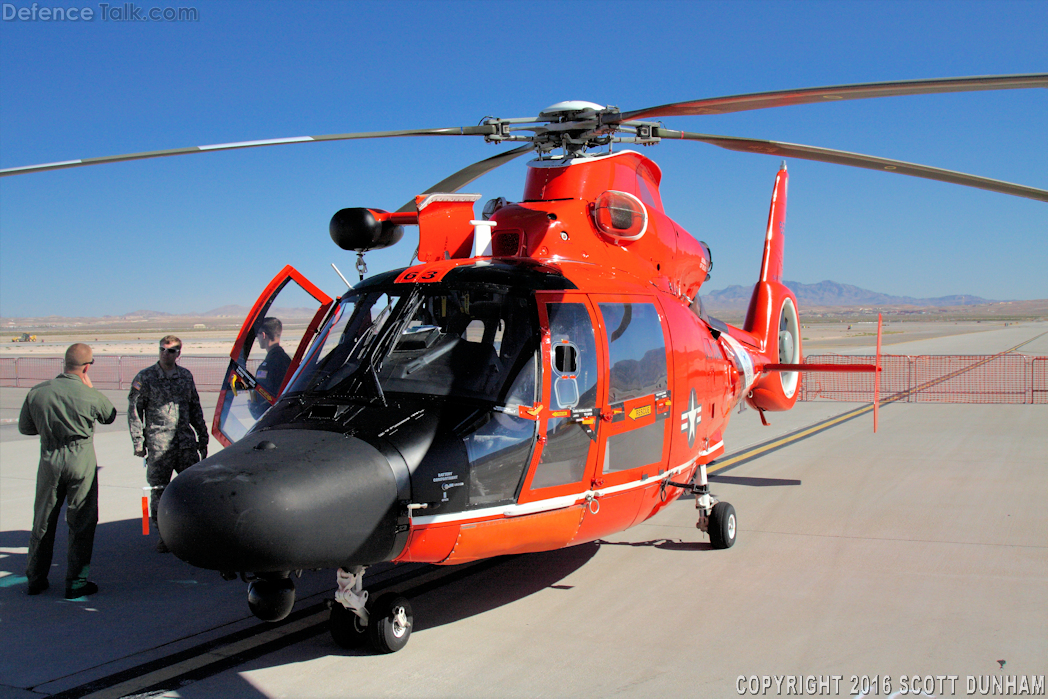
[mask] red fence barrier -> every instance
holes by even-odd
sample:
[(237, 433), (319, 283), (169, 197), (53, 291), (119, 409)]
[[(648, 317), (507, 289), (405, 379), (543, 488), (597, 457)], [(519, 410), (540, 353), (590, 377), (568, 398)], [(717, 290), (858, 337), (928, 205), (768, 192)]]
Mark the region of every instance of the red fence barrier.
[(1048, 357), (1036, 357), (1033, 359), (1032, 380), (1032, 403), (1041, 404), (1048, 404)]
[[(1031, 357), (1019, 354), (993, 355), (924, 355), (920, 356), (882, 355), (881, 393), (882, 401), (964, 403), (1024, 403), (1048, 404), (1048, 357)], [(873, 373), (818, 372), (802, 374), (799, 400), (832, 400), (856, 402), (873, 402)], [(62, 372), (62, 357), (0, 357), (0, 387), (30, 387)], [(127, 390), (136, 373), (156, 361), (151, 356), (96, 356), (90, 375), (97, 389)], [(228, 357), (182, 356), (178, 362), (193, 373), (199, 391), (219, 391), (229, 363)], [(804, 361), (810, 364), (874, 364), (875, 356), (810, 355)], [(248, 369), (253, 371), (260, 360), (250, 360)]]
[[(63, 357), (0, 357), (0, 387), (31, 387), (63, 372)], [(96, 389), (119, 390), (128, 389), (136, 374), (141, 370), (155, 363), (155, 358), (144, 356), (110, 356), (96, 355), (89, 374)], [(182, 356), (178, 363), (192, 372), (198, 391), (219, 391), (230, 361), (228, 357), (218, 357)], [(253, 371), (261, 360), (249, 360), (249, 370)]]
[[(1048, 357), (1032, 357), (1011, 352), (994, 355), (926, 355), (918, 356), (882, 355), (881, 393), (882, 401), (998, 404), (1003, 403), (1048, 403)], [(874, 374), (818, 372), (803, 374), (800, 400), (829, 400), (873, 402)], [(811, 364), (873, 364), (875, 356), (810, 355), (804, 361)]]

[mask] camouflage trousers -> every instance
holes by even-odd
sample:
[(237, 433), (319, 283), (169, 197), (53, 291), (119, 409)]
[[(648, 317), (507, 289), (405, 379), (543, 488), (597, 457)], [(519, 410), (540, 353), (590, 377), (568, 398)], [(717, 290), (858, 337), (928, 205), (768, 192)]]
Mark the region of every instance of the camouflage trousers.
[(180, 473), (201, 460), (197, 448), (179, 448), (174, 446), (161, 453), (154, 454), (151, 449), (147, 455), (146, 472), (147, 483), (152, 487), (150, 501), (150, 518), (154, 527), (156, 527), (157, 509), (164, 488), (170, 483), (173, 473)]

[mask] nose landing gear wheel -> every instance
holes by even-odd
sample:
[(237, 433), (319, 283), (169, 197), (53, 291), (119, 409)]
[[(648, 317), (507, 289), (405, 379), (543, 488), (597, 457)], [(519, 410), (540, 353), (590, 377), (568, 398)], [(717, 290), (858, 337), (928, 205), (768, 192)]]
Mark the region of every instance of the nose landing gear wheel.
[(366, 631), (369, 643), (379, 653), (393, 653), (403, 648), (408, 641), (413, 625), (413, 611), (407, 599), (394, 593), (387, 593), (380, 596), (369, 610), (369, 621)]
[(367, 632), (366, 627), (362, 625), (358, 615), (336, 602), (332, 607), (329, 622), (329, 629), (332, 637), (336, 644), (345, 649), (354, 649), (363, 645), (367, 639)]
[(735, 511), (731, 504), (724, 502), (719, 502), (714, 505), (709, 516), (708, 529), (711, 544), (714, 549), (723, 549), (730, 548), (735, 542), (737, 530), (737, 523)]

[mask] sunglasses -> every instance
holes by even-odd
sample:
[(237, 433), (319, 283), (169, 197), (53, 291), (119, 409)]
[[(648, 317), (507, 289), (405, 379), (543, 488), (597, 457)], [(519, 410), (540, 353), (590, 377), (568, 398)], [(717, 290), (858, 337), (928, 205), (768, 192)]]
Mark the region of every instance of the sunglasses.
[(178, 347), (164, 348), (160, 348), (160, 353), (172, 353), (174, 354), (180, 352), (181, 348), (180, 346)]

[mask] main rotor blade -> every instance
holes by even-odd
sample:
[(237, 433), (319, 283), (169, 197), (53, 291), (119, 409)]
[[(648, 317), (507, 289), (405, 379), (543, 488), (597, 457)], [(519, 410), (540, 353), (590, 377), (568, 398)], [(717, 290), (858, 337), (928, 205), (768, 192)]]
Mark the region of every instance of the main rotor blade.
[(671, 116), (719, 114), (802, 104), (893, 96), (955, 92), (1048, 87), (1048, 74), (982, 76), (870, 83), (775, 91), (729, 96), (674, 103), (622, 113), (616, 121), (626, 121)]
[(0, 169), (0, 177), (92, 165), (207, 152), (299, 143), (413, 136), (431, 136), (494, 135), (497, 127), (486, 125), (479, 126), (373, 132), (366, 132), (270, 139), (189, 147), (82, 159), (35, 165)]
[(678, 139), (699, 141), (735, 151), (790, 157), (884, 171), (967, 186), (1042, 201), (1048, 202), (1048, 191), (1031, 187), (938, 168), (872, 156), (817, 147), (764, 140), (683, 132), (659, 128), (656, 133), (664, 139)]
[[(510, 150), (505, 152), (474, 163), (442, 180), (426, 190), (423, 194), (429, 194), (438, 192), (453, 193), (485, 174), (527, 152), (533, 150), (535, 146), (529, 145)], [(417, 204), (414, 197), (394, 213), (401, 213), (414, 211)]]

